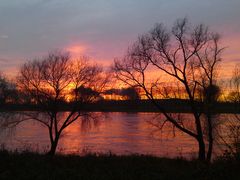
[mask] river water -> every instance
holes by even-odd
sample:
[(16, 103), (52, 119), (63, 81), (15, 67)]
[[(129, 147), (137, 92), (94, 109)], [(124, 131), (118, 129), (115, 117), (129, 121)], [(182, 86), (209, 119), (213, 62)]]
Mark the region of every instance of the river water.
[[(67, 154), (71, 153), (78, 154), (82, 154), (91, 152), (102, 153), (106, 153), (110, 152), (116, 154), (147, 154), (168, 157), (172, 157), (183, 156), (189, 158), (194, 158), (197, 154), (197, 144), (194, 139), (178, 131), (173, 132), (173, 128), (168, 125), (161, 131), (150, 123), (157, 119), (160, 119), (159, 115), (155, 113), (124, 113), (113, 112), (109, 113), (94, 113), (100, 115), (97, 119), (89, 121), (89, 123), (84, 123), (81, 120), (77, 121), (67, 128), (65, 130), (59, 142), (57, 152)], [(47, 151), (49, 147), (49, 141), (48, 132), (45, 127), (34, 121), (27, 121), (18, 125), (17, 127), (10, 131), (2, 131), (1, 133), (0, 142), (5, 148), (13, 150), (29, 150), (43, 152)], [(221, 149), (219, 146), (215, 146), (214, 155), (221, 153)], [(191, 114), (184, 114), (186, 121), (191, 118)], [(226, 115), (221, 115), (220, 122), (221, 119), (225, 119)]]

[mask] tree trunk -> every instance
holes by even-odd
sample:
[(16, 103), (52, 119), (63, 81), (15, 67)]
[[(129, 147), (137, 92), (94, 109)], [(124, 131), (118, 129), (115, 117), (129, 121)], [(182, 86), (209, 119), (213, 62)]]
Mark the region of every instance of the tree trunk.
[(51, 156), (51, 157), (55, 155), (58, 143), (59, 138), (57, 136), (54, 140), (54, 141), (51, 142), (51, 147), (48, 153), (46, 154), (50, 156)]
[(198, 159), (202, 161), (206, 160), (205, 149), (205, 144), (204, 140), (202, 127), (201, 124), (200, 119), (195, 113), (194, 116), (195, 114), (195, 118), (197, 133), (197, 139), (199, 147), (198, 155)]
[(212, 119), (211, 114), (208, 113), (207, 119), (208, 125), (208, 139), (209, 143), (208, 147), (207, 158), (208, 161), (211, 161), (212, 154), (213, 148), (213, 131), (212, 133), (213, 129), (212, 124)]
[(198, 153), (198, 159), (203, 161), (206, 160), (205, 153), (205, 145), (204, 141), (202, 137), (198, 137), (197, 141), (198, 141), (199, 148)]

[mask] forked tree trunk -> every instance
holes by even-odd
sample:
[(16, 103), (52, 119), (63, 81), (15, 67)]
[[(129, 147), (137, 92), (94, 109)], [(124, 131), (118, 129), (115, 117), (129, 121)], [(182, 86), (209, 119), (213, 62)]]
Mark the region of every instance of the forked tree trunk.
[(46, 154), (52, 157), (55, 155), (58, 143), (59, 137), (57, 137), (52, 141), (51, 142), (51, 146), (49, 152)]

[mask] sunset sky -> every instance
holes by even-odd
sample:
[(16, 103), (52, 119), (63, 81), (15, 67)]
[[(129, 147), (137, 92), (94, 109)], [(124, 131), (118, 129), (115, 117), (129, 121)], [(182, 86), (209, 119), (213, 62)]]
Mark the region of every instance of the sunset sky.
[(62, 49), (70, 51), (75, 56), (83, 54), (89, 56), (96, 61), (105, 65), (110, 65), (115, 57), (119, 57), (123, 56), (128, 46), (136, 40), (137, 36), (147, 31), (153, 27), (155, 23), (162, 22), (170, 27), (177, 18), (188, 17), (193, 24), (202, 23), (209, 25), (211, 30), (219, 32), (222, 36), (222, 43), (227, 48), (224, 53), (224, 59), (222, 67), (225, 74), (229, 74), (230, 70), (240, 59), (240, 0), (203, 0), (199, 1), (195, 0), (0, 0), (0, 71), (4, 72), (8, 75), (15, 75), (18, 67), (27, 60), (46, 55), (50, 50)]

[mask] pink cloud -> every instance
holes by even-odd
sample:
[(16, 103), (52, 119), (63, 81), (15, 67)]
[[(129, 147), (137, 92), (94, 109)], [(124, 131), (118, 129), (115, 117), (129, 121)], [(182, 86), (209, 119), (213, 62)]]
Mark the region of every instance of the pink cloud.
[(87, 50), (88, 49), (86, 45), (81, 45), (77, 44), (75, 45), (71, 45), (64, 49), (69, 52), (70, 52), (73, 57), (85, 55), (85, 54)]

